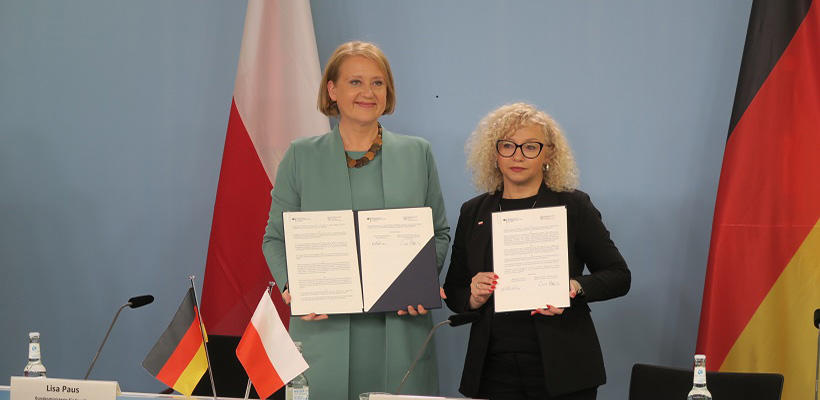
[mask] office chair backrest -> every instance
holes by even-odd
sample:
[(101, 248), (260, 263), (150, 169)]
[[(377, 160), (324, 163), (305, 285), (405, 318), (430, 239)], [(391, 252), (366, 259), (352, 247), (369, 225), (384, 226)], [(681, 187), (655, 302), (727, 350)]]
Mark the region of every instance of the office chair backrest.
[[(629, 392), (629, 400), (685, 400), (692, 386), (693, 372), (689, 370), (636, 363), (632, 369)], [(784, 378), (781, 374), (765, 373), (707, 372), (707, 387), (715, 400), (779, 400), (781, 396)]]

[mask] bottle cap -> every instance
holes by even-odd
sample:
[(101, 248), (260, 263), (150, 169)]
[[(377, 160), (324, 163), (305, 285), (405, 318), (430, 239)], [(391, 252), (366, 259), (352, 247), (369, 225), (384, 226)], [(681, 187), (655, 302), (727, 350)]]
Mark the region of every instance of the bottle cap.
[(39, 332), (30, 332), (29, 334), (29, 338), (32, 339), (41, 337)]
[(706, 358), (706, 356), (702, 354), (697, 354), (694, 356), (695, 360), (705, 360)]

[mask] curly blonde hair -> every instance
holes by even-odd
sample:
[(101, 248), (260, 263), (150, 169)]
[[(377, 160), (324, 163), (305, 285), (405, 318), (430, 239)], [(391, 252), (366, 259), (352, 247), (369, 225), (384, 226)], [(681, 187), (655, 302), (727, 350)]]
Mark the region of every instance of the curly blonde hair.
[(543, 132), (546, 140), (545, 151), (547, 151), (548, 169), (544, 171), (543, 180), (550, 189), (557, 192), (567, 192), (576, 189), (578, 185), (578, 172), (572, 152), (566, 139), (557, 122), (544, 112), (529, 104), (523, 103), (515, 103), (502, 106), (486, 115), (480, 122), (467, 141), (466, 147), (468, 168), (472, 173), (474, 186), (480, 191), (492, 193), (503, 189), (503, 177), (496, 163), (496, 140), (507, 138), (525, 126), (537, 126)]

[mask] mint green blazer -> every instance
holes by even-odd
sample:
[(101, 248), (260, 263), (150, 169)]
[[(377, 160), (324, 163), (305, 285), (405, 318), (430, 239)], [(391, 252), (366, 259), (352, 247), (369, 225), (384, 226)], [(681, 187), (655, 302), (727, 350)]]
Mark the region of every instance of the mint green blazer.
[[(269, 267), (279, 287), (284, 288), (287, 278), (282, 215), (283, 211), (307, 211), (352, 209), (351, 191), (344, 150), (339, 132), (337, 128), (327, 134), (293, 141), (279, 165), (273, 190), (270, 212), (262, 247)], [(432, 208), (439, 273), (449, 246), (450, 235), (437, 171), (429, 142), (420, 138), (402, 135), (383, 130), (382, 173), (385, 208), (428, 206)], [(303, 342), (303, 354), (311, 367), (306, 373), (310, 386), (310, 398), (320, 400), (344, 398), (348, 392), (348, 377), (353, 371), (349, 371), (349, 359), (359, 357), (368, 358), (369, 354), (349, 354), (350, 317), (346, 315), (331, 315), (326, 321), (304, 321), (295, 317), (290, 320), (290, 333), (294, 340)], [(386, 313), (386, 339), (387, 379), (382, 390), (394, 391), (432, 326), (431, 315), (413, 317)], [(438, 384), (435, 351), (431, 345), (401, 392), (406, 394), (435, 395), (438, 391)]]

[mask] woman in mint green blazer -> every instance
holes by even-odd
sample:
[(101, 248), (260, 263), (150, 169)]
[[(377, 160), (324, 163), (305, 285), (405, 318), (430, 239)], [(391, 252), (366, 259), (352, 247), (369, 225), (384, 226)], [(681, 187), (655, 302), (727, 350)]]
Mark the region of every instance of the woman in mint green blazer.
[[(325, 69), (318, 101), (319, 109), (326, 115), (339, 117), (338, 127), (324, 135), (296, 140), (290, 146), (279, 165), (273, 190), (271, 207), (263, 244), (263, 251), (274, 278), (280, 287), (285, 287), (287, 277), (282, 216), (283, 211), (370, 209), (427, 206), (432, 208), (439, 271), (445, 258), (450, 238), (437, 171), (429, 143), (424, 139), (392, 133), (382, 128), (377, 118), (394, 110), (395, 92), (389, 63), (379, 48), (367, 42), (349, 42), (337, 47)], [(291, 318), (290, 333), (293, 339), (302, 342), (303, 353), (310, 367), (306, 373), (310, 386), (310, 399), (356, 399), (361, 392), (394, 391), (432, 325), (431, 315), (422, 307), (409, 305), (406, 310), (374, 315), (311, 315)], [(401, 391), (408, 394), (435, 395), (438, 391), (435, 351), (431, 348), (426, 353)], [(282, 295), (289, 303), (289, 295), (286, 290)]]

